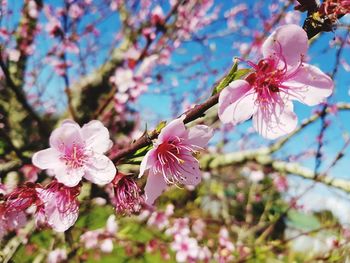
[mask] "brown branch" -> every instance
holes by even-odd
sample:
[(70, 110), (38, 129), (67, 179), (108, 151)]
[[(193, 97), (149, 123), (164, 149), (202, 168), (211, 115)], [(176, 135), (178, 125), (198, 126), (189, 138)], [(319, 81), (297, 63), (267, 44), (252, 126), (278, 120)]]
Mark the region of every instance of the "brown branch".
[[(159, 135), (159, 131), (156, 129), (151, 132), (145, 134), (128, 147), (119, 151), (113, 158), (113, 162), (117, 162), (138, 150), (142, 148), (151, 144), (151, 140), (155, 139)], [(204, 113), (213, 106), (217, 104), (218, 102), (218, 98), (220, 93), (218, 93), (213, 96), (212, 96), (207, 100), (204, 103), (197, 105), (193, 108), (184, 113), (186, 116), (184, 120), (185, 124), (204, 116)]]

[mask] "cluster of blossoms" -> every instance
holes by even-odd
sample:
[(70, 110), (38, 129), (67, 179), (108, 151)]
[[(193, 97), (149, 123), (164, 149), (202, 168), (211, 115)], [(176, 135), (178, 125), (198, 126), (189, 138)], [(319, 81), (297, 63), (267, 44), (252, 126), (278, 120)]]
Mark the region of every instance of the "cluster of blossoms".
[[(172, 204), (168, 204), (165, 211), (153, 211), (151, 214), (148, 210), (144, 210), (140, 217), (141, 221), (147, 219), (147, 225), (155, 228), (161, 231), (164, 231), (166, 235), (172, 238), (172, 242), (170, 247), (176, 254), (176, 262), (209, 262), (211, 258), (212, 254), (208, 247), (204, 245), (202, 246), (198, 243), (204, 236), (206, 226), (205, 222), (200, 219), (193, 222), (192, 227), (190, 227), (190, 220), (187, 218), (176, 218), (172, 220), (171, 217), (174, 212), (174, 207)], [(151, 240), (146, 249), (150, 252), (157, 251), (157, 248), (161, 248), (160, 244), (154, 240)], [(165, 260), (170, 256), (166, 253), (162, 253)]]
[[(121, 173), (116, 174), (116, 168), (113, 163), (105, 154), (112, 146), (108, 131), (100, 121), (92, 121), (82, 127), (70, 120), (62, 121), (60, 126), (53, 131), (50, 137), (50, 148), (35, 153), (32, 158), (33, 163), (36, 167), (29, 166), (24, 169), (28, 174), (37, 174), (37, 168), (47, 170), (49, 175), (53, 175), (55, 179), (45, 187), (38, 184), (28, 182), (6, 196), (0, 210), (1, 216), (4, 220), (1, 226), (2, 236), (8, 231), (16, 229), (24, 225), (26, 217), (26, 210), (35, 205), (35, 218), (38, 226), (47, 225), (60, 232), (65, 231), (74, 224), (78, 217), (79, 211), (79, 204), (76, 197), (80, 194), (81, 182), (83, 178), (96, 184), (102, 185), (111, 184), (111, 203), (115, 205), (117, 212), (129, 214), (139, 211), (144, 201), (141, 191), (133, 179)], [(141, 165), (140, 176), (149, 169), (149, 175), (145, 189), (146, 197), (146, 203), (152, 204), (165, 188), (167, 184), (195, 185), (199, 183), (201, 178), (198, 161), (193, 155), (205, 147), (212, 135), (212, 131), (209, 127), (202, 125), (197, 125), (187, 130), (183, 122), (184, 116), (171, 122), (162, 130), (157, 141), (154, 145), (154, 149), (148, 152)]]
[(28, 183), (15, 189), (15, 190), (5, 196), (4, 203), (0, 205), (0, 215), (1, 219), (0, 230), (0, 237), (4, 236), (9, 231), (17, 230), (27, 222), (27, 214), (32, 212), (30, 208), (35, 207), (34, 214), (35, 222), (38, 227), (45, 226), (50, 226), (56, 231), (61, 232), (65, 231), (74, 224), (78, 217), (79, 209), (79, 204), (76, 198), (80, 190), (80, 186), (72, 187), (68, 187), (54, 180), (45, 187), (38, 184)]
[[(176, 258), (177, 262), (198, 262), (196, 261), (205, 262), (209, 262), (211, 257), (211, 252), (207, 246), (200, 246), (197, 239), (190, 236), (191, 231), (189, 225), (189, 218), (178, 218), (174, 220), (172, 227), (166, 230), (167, 235), (173, 236), (174, 240), (171, 244), (171, 249), (176, 252)], [(196, 228), (196, 224), (193, 224), (194, 229), (192, 231), (197, 230), (195, 231), (200, 235), (196, 237), (202, 237), (205, 226), (202, 225), (204, 222), (202, 222), (201, 226)]]
[[(164, 14), (164, 11), (160, 5), (154, 5), (151, 1), (141, 1), (139, 9), (135, 10), (135, 14), (131, 17), (126, 17), (124, 22), (129, 25), (130, 29), (136, 32), (141, 32), (149, 46), (143, 47), (137, 43), (130, 47), (123, 55), (123, 66), (118, 68), (110, 79), (110, 81), (116, 88), (116, 92), (114, 98), (114, 106), (117, 113), (122, 115), (126, 108), (126, 102), (133, 102), (143, 93), (147, 90), (152, 81), (149, 74), (150, 70), (157, 65), (169, 64), (169, 59), (172, 52), (181, 45), (183, 41), (190, 39), (194, 32), (196, 32), (216, 20), (219, 12), (219, 8), (212, 9), (214, 2), (213, 0), (197, 1), (186, 1), (180, 5), (175, 1), (169, 0), (171, 8), (177, 8), (177, 14), (175, 21), (171, 20), (170, 25), (166, 27), (165, 23), (168, 16)], [(111, 2), (111, 9), (116, 10), (127, 3), (117, 0)], [(167, 35), (163, 34), (161, 37), (157, 37), (158, 33), (166, 30), (166, 28), (173, 28), (174, 34)], [(159, 80), (163, 77), (158, 75)], [(119, 34), (118, 38), (124, 36)]]
[(111, 84), (116, 88), (116, 92), (114, 96), (114, 109), (121, 115), (125, 110), (127, 102), (134, 102), (138, 99), (140, 95), (147, 91), (150, 84), (152, 84), (151, 72), (154, 67), (158, 65), (169, 64), (170, 53), (169, 49), (165, 48), (158, 52), (151, 52), (147, 55), (144, 55), (142, 50), (136, 46), (132, 46), (123, 54), (124, 66), (118, 68), (110, 78)]
[(219, 232), (219, 247), (217, 251), (214, 255), (214, 258), (219, 262), (232, 262), (234, 258), (232, 254), (234, 250), (235, 252), (235, 247), (233, 243), (230, 240), (229, 234), (228, 230), (224, 227), (222, 227)]
[(111, 77), (110, 80), (118, 89), (114, 97), (114, 104), (116, 112), (121, 113), (125, 110), (126, 102), (135, 101), (141, 94), (147, 90), (149, 83), (150, 85), (151, 79), (145, 77), (139, 74), (134, 74), (133, 70), (129, 68), (118, 68), (115, 72), (114, 76)]
[[(61, 126), (54, 130), (50, 137), (50, 148), (35, 153), (32, 158), (33, 164), (40, 169), (47, 169), (55, 178), (53, 181), (44, 187), (38, 184), (28, 182), (24, 185), (19, 187), (4, 197), (4, 202), (1, 204), (0, 215), (2, 219), (0, 229), (1, 236), (24, 225), (26, 221), (26, 216), (30, 207), (35, 207), (34, 215), (37, 226), (47, 225), (59, 232), (64, 232), (74, 224), (78, 217), (79, 209), (79, 205), (77, 198), (80, 192), (80, 181), (84, 178), (96, 184), (106, 184), (111, 182), (115, 176), (116, 172), (116, 168), (110, 159), (103, 154), (109, 150), (112, 145), (108, 131), (100, 121), (92, 121), (82, 127), (72, 121), (64, 121)], [(38, 172), (34, 167), (28, 167), (31, 169), (25, 168), (26, 172), (33, 173)]]
[(83, 246), (87, 249), (96, 249), (96, 248), (100, 249), (103, 253), (108, 253), (112, 252), (113, 248), (113, 241), (115, 238), (116, 233), (118, 229), (118, 226), (116, 220), (115, 215), (111, 215), (107, 220), (105, 228), (85, 232), (80, 238), (80, 241), (85, 245)]
[[(211, 262), (213, 259), (216, 262), (232, 262), (234, 258), (233, 253), (236, 249), (230, 238), (228, 230), (224, 227), (220, 228), (217, 238), (217, 242), (214, 254), (210, 248), (213, 248), (214, 244), (213, 240), (205, 244), (204, 239), (206, 232), (207, 224), (201, 219), (197, 219), (192, 222), (189, 218), (170, 218), (173, 214), (174, 206), (170, 203), (164, 211), (154, 211), (151, 213), (144, 209), (144, 215), (140, 215), (140, 219), (143, 220), (147, 217), (147, 225), (148, 225), (164, 232), (167, 236), (171, 237), (172, 241), (170, 247), (175, 253), (177, 262)], [(158, 243), (152, 240), (149, 245), (149, 252), (156, 251), (155, 247), (161, 247)]]
[[(184, 186), (197, 186), (201, 180), (201, 173), (196, 154), (206, 147), (213, 134), (213, 129), (204, 125), (196, 125), (187, 129), (184, 123), (186, 116), (184, 115), (166, 125), (153, 143), (153, 148), (146, 153), (140, 165), (139, 177), (148, 174), (143, 196), (136, 182), (130, 177), (117, 172), (115, 165), (105, 154), (112, 147), (109, 132), (100, 121), (94, 120), (81, 127), (75, 122), (67, 120), (52, 132), (49, 140), (50, 148), (35, 153), (31, 159), (35, 167), (45, 170), (55, 178), (45, 187), (34, 183), (28, 183), (5, 195), (4, 200), (0, 205), (0, 237), (24, 225), (31, 207), (35, 207), (34, 215), (37, 226), (47, 225), (59, 232), (64, 232), (76, 222), (79, 212), (78, 197), (83, 178), (95, 184), (111, 186), (111, 202), (119, 213), (131, 214), (139, 211), (144, 202), (150, 207), (169, 185)], [(292, 132), (297, 124), (297, 118), (293, 111), (292, 100), (297, 100), (310, 106), (319, 104), (333, 92), (333, 82), (329, 77), (317, 68), (305, 63), (304, 59), (308, 46), (306, 32), (296, 25), (286, 25), (277, 29), (262, 45), (263, 58), (256, 64), (250, 61), (246, 62), (253, 68), (243, 80), (235, 80), (221, 92), (219, 99), (219, 118), (224, 123), (238, 124), (252, 117), (254, 129), (265, 138), (274, 139)], [(167, 235), (173, 236), (171, 247), (176, 253), (177, 262), (209, 261), (212, 255), (207, 246), (201, 246), (198, 241), (202, 239), (205, 226), (204, 221), (197, 221), (192, 227), (192, 232), (196, 234), (196, 238), (192, 236), (189, 219), (181, 218), (175, 220), (172, 226), (165, 231)], [(135, 63), (141, 53), (128, 54), (128, 67), (118, 69), (111, 81), (119, 88), (115, 98), (122, 104), (131, 99), (137, 98), (147, 87), (147, 72), (159, 57), (150, 57), (141, 64), (138, 69), (139, 74), (134, 75)], [(86, 248), (99, 248), (105, 253), (113, 250), (113, 240), (117, 227), (114, 215), (108, 219), (106, 228), (85, 233), (81, 238)], [(220, 262), (230, 261), (235, 247), (230, 240), (227, 229), (221, 228), (219, 235), (219, 250), (212, 256)], [(148, 219), (148, 225), (156, 225), (160, 230), (169, 226), (169, 217), (173, 212), (170, 206), (166, 212), (153, 212)], [(155, 25), (163, 23), (164, 15), (159, 8), (153, 11), (152, 19)], [(250, 172), (251, 180), (258, 183), (265, 175), (258, 172)], [(287, 182), (277, 178), (275, 183), (280, 192), (287, 188)], [(212, 5), (212, 1), (205, 1), (205, 7), (199, 15), (203, 16)], [(74, 20), (81, 15), (78, 6), (70, 14)], [(180, 6), (179, 21), (186, 12), (187, 5)], [(53, 36), (60, 26), (57, 24), (49, 30)], [(199, 25), (189, 25), (188, 32)], [(29, 173), (37, 173), (35, 169)], [(118, 107), (117, 111), (124, 110)]]
[[(176, 33), (176, 40), (174, 44), (176, 46), (180, 45), (183, 40), (188, 40), (191, 36), (192, 33), (198, 31), (217, 19), (220, 8), (214, 8), (214, 10), (210, 12), (210, 11), (214, 5), (214, 1), (212, 0), (195, 1), (191, 0), (193, 1), (188, 1), (184, 4), (179, 6), (178, 11), (178, 16), (175, 24), (177, 28)], [(176, 1), (170, 1), (175, 5)]]

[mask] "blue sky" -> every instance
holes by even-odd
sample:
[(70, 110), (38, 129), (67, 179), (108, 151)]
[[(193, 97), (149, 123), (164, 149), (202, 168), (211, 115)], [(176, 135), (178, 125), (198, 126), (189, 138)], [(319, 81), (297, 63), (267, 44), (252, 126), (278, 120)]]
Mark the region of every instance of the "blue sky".
[[(343, 145), (344, 141), (342, 137), (347, 135), (350, 130), (350, 125), (349, 118), (350, 112), (339, 112), (336, 117), (331, 116), (332, 123), (326, 131), (326, 144), (323, 149), (326, 158), (321, 169), (328, 166)], [(344, 30), (337, 30), (334, 32), (325, 33), (310, 47), (309, 54), (311, 58), (309, 63), (317, 66), (330, 75), (336, 63), (335, 56), (338, 47), (329, 48), (329, 43), (336, 37), (341, 37), (345, 34)], [(241, 36), (233, 35), (224, 39), (216, 39), (208, 41), (207, 46), (215, 45), (216, 49), (212, 54), (208, 55), (208, 59), (207, 63), (213, 68), (217, 69), (223, 73), (230, 65), (233, 57), (238, 55), (239, 53), (236, 49), (232, 48), (234, 41), (241, 40)], [(302, 150), (317, 149), (316, 139), (321, 127), (321, 122), (318, 121), (306, 129), (287, 144), (277, 156), (282, 159), (294, 152), (297, 156)], [(330, 103), (339, 102), (350, 102), (349, 92), (350, 84), (349, 73), (345, 71), (343, 67), (339, 66), (335, 81), (335, 91), (333, 95), (329, 100)], [(157, 105), (151, 109), (163, 118), (167, 118), (168, 113), (171, 111), (170, 106), (171, 97), (165, 95), (161, 96), (161, 100), (156, 96), (146, 94), (140, 101), (140, 109), (149, 107), (149, 105)], [(190, 59), (203, 51), (201, 46), (195, 43), (184, 44), (182, 53), (173, 57), (173, 63), (179, 63), (186, 59)], [(343, 159), (339, 161), (336, 167), (332, 169), (331, 175), (350, 178), (349, 169), (349, 150), (346, 150), (347, 155)], [(295, 111), (299, 117), (299, 122), (310, 116), (312, 112), (321, 107), (309, 107), (295, 101)], [(182, 83), (178, 91), (183, 90), (195, 90), (197, 83)], [(231, 144), (226, 147), (227, 152), (237, 149), (235, 131), (233, 131)], [(309, 168), (313, 170), (315, 161), (313, 157), (303, 163)], [(350, 62), (350, 55), (347, 47), (343, 50), (342, 57), (348, 62)], [(228, 10), (232, 5), (232, 1), (220, 1), (223, 5), (223, 11)], [(237, 129), (243, 133), (251, 126), (250, 121), (248, 123), (241, 125)], [(202, 64), (195, 67), (188, 69), (188, 71), (197, 71), (206, 70)], [(225, 27), (225, 24), (217, 24), (211, 31), (218, 31)], [(208, 84), (208, 96), (215, 79), (209, 79)], [(257, 136), (254, 141), (261, 141), (261, 143), (270, 143)], [(344, 17), (341, 22), (349, 21), (348, 17)], [(253, 17), (251, 24), (254, 24), (255, 19)], [(253, 1), (247, 1), (249, 4)], [(305, 17), (304, 13), (301, 17)]]

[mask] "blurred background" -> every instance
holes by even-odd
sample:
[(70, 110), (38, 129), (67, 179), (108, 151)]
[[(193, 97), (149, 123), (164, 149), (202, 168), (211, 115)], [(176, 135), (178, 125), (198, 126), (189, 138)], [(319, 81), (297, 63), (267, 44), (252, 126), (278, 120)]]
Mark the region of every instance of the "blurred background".
[[(326, 0), (312, 12), (302, 12), (312, 1), (156, 0), (35, 0), (19, 1), (0, 0), (0, 153), (1, 196), (6, 195), (23, 182), (46, 183), (52, 179), (31, 165), (31, 157), (34, 152), (47, 147), (50, 133), (62, 119), (70, 118), (82, 125), (93, 119), (100, 119), (109, 129), (114, 145), (110, 153), (111, 158), (139, 137), (147, 130), (153, 130), (161, 121), (170, 121), (195, 105), (203, 102), (209, 97), (218, 82), (232, 67), (234, 58), (256, 62), (261, 58), (260, 46), (274, 29), (281, 25), (310, 23), (322, 31), (310, 40), (307, 63), (315, 65), (331, 76), (335, 83), (334, 94), (323, 104), (313, 108), (294, 102), (299, 121), (298, 129), (291, 134), (273, 141), (265, 140), (253, 130), (251, 120), (235, 127), (222, 125), (218, 120), (216, 107), (209, 109), (204, 117), (193, 122), (208, 125), (216, 129), (208, 149), (198, 155), (202, 172), (202, 182), (197, 188), (173, 186), (158, 199), (154, 207), (145, 207), (120, 211), (114, 209), (113, 186), (99, 187), (84, 183), (80, 196), (80, 215), (76, 224), (65, 234), (56, 233), (51, 230), (34, 228), (28, 210), (28, 221), (25, 227), (6, 234), (1, 241), (1, 254), (3, 262), (345, 262), (349, 261), (350, 217), (349, 144), (350, 72), (349, 3), (339, 0)], [(145, 179), (136, 179), (144, 151), (118, 163), (118, 170), (130, 176), (143, 189)], [(239, 62), (238, 68), (249, 68), (245, 62)], [(326, 30), (321, 26), (327, 23), (330, 27)]]

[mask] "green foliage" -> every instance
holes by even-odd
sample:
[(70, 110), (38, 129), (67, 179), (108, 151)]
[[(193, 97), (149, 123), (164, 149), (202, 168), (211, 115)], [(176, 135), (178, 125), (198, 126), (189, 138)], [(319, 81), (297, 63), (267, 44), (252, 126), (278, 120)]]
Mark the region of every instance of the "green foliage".
[(319, 221), (315, 215), (303, 213), (296, 210), (292, 210), (288, 212), (288, 225), (292, 226), (293, 227), (307, 231), (309, 231), (317, 229), (321, 227), (321, 225)]
[(120, 238), (122, 239), (126, 239), (132, 241), (138, 242), (145, 243), (155, 237), (151, 230), (148, 229), (141, 225), (140, 224), (140, 223), (135, 221), (127, 220), (126, 224), (124, 225), (118, 233)]
[(91, 207), (87, 207), (83, 213), (81, 213), (78, 220), (75, 225), (79, 228), (86, 228), (86, 227), (90, 230), (92, 230), (104, 227), (109, 216), (115, 212), (111, 206), (93, 206)]
[(235, 80), (240, 79), (244, 76), (248, 74), (251, 70), (249, 69), (238, 69), (238, 60), (236, 59), (232, 67), (229, 72), (219, 83), (213, 90), (212, 95), (214, 95), (217, 93), (218, 93), (230, 84), (230, 82), (234, 81)]

